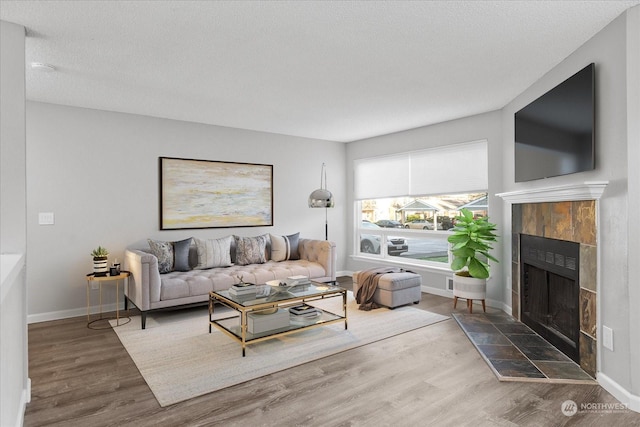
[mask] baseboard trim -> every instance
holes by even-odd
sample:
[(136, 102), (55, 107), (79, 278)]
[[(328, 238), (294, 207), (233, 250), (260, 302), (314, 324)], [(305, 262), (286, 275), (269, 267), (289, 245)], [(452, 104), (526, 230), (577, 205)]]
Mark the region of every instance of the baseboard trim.
[[(75, 317), (86, 316), (87, 314), (87, 310), (86, 307), (80, 308), (42, 313), (27, 315), (27, 323), (29, 324), (63, 319)], [(116, 306), (115, 302), (110, 304), (103, 304), (102, 309), (103, 313), (111, 312), (116, 310)], [(92, 306), (89, 311), (93, 315), (99, 313), (99, 306)], [(123, 303), (121, 301), (119, 309), (122, 311), (124, 307)]]
[(431, 294), (439, 296), (453, 299), (453, 295), (452, 291), (448, 291), (448, 290), (421, 285), (421, 290), (422, 292)]
[(628, 409), (640, 413), (640, 396), (634, 395), (605, 374), (601, 373), (597, 373), (596, 378), (601, 387), (602, 387), (622, 403), (626, 404)]
[(24, 416), (26, 411), (27, 405), (31, 400), (31, 379), (27, 377), (26, 388), (22, 390), (20, 404), (20, 410), (17, 416), (16, 423), (13, 425), (21, 427), (24, 425)]

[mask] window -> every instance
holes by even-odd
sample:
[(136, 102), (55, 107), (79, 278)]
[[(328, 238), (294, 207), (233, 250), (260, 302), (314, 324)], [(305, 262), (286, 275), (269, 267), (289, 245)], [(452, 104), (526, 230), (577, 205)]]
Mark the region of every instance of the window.
[(357, 232), (359, 244), (358, 255), (372, 256), (410, 263), (417, 263), (443, 267), (449, 265), (449, 245), (447, 239), (455, 223), (455, 218), (464, 206), (481, 216), (487, 215), (487, 193), (465, 193), (464, 194), (417, 197), (406, 197), (371, 199), (356, 202), (360, 220)]
[(484, 140), (386, 156), (355, 160), (354, 165), (354, 191), (357, 213), (356, 240), (360, 244), (355, 249), (357, 255), (448, 268), (450, 255), (447, 239), (454, 224), (454, 219), (464, 206), (482, 216), (487, 214), (487, 142)]

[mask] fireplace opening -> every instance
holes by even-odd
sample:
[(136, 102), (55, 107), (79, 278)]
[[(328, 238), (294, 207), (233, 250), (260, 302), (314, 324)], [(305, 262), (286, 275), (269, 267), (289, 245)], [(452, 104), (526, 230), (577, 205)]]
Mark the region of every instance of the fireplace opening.
[(573, 360), (579, 363), (579, 336), (580, 332), (579, 317), (579, 243), (558, 240), (521, 234), (520, 256), (521, 262), (521, 320), (557, 348)]

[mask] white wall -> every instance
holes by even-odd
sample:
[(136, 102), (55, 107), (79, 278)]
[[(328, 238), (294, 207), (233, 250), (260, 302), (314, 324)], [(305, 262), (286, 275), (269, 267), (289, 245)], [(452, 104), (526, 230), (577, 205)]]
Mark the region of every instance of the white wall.
[(640, 77), (640, 23), (640, 5), (628, 10), (627, 17), (627, 98), (628, 154), (627, 158), (628, 182), (628, 216), (627, 220), (628, 238), (628, 267), (627, 284), (629, 291), (629, 297), (627, 303), (629, 315), (627, 329), (629, 334), (622, 338), (630, 341), (630, 376), (631, 392), (637, 397), (635, 410), (640, 412), (640, 358), (640, 336), (637, 332), (637, 328), (640, 323), (640, 311), (637, 306), (640, 301), (640, 287), (637, 283), (637, 279), (640, 275), (640, 246), (635, 243), (640, 241), (640, 227), (637, 220), (640, 209), (640, 169), (637, 162), (640, 158)]
[[(411, 151), (447, 145), (486, 139), (488, 143), (489, 173), (489, 215), (492, 221), (498, 224), (502, 224), (502, 199), (493, 196), (501, 191), (502, 177), (501, 113), (497, 111), (406, 131), (349, 143), (347, 147), (347, 211), (348, 240), (346, 250), (353, 256), (355, 247), (353, 239), (355, 222), (355, 202), (353, 196), (353, 162), (358, 159)], [(437, 270), (411, 266), (411, 270), (422, 275), (423, 285), (436, 293), (446, 295), (445, 286), (445, 277), (453, 275), (449, 269)], [(510, 298), (505, 300), (506, 286), (503, 276), (502, 268), (492, 268), (492, 275), (487, 284), (487, 298), (491, 304), (502, 308), (506, 300), (510, 305)], [(350, 258), (346, 261), (348, 269), (352, 271), (375, 267), (377, 263)], [(500, 235), (509, 239), (509, 230), (504, 230), (500, 227), (498, 231)], [(501, 252), (502, 241), (494, 246), (496, 254)], [(380, 171), (388, 175), (389, 179), (393, 179), (393, 171)], [(446, 179), (446, 177), (432, 177), (436, 179)], [(506, 265), (510, 265), (509, 261), (505, 260)]]
[[(146, 246), (146, 239), (178, 240), (192, 236), (219, 237), (231, 234), (250, 236), (268, 232), (289, 234), (300, 231), (302, 237), (324, 239), (325, 210), (307, 208), (308, 195), (320, 185), (321, 163), (326, 162), (329, 188), (336, 198), (336, 207), (329, 210), (329, 236), (341, 251), (345, 246), (344, 207), (345, 144), (155, 118), (34, 102), (27, 102), (27, 190), (28, 256), (29, 322), (86, 314), (85, 275), (92, 271), (91, 250), (101, 244), (110, 251), (110, 263), (117, 257), (122, 261), (124, 249), (129, 246)], [(159, 203), (158, 160), (160, 156), (270, 164), (274, 164), (274, 227), (159, 231)], [(37, 225), (39, 212), (54, 212), (56, 225)], [(113, 302), (115, 295), (106, 294), (105, 303)], [(97, 305), (97, 291), (93, 291), (92, 304)], [(339, 253), (338, 270), (344, 267)]]
[[(631, 355), (631, 345), (638, 349), (638, 335), (636, 325), (632, 330), (630, 310), (637, 310), (639, 302), (638, 293), (632, 290), (637, 284), (637, 279), (629, 277), (629, 265), (638, 262), (630, 258), (630, 234), (638, 235), (637, 211), (630, 211), (631, 202), (638, 206), (637, 180), (633, 185), (637, 192), (630, 196), (631, 184), (628, 180), (629, 167), (637, 168), (637, 157), (632, 159), (629, 155), (637, 152), (638, 140), (629, 139), (627, 119), (638, 121), (637, 106), (633, 116), (628, 116), (627, 101), (628, 80), (637, 82), (637, 65), (633, 76), (627, 76), (627, 61), (638, 61), (639, 51), (627, 52), (627, 17), (623, 14), (548, 73), (503, 109), (504, 169), (503, 191), (511, 191), (546, 187), (565, 184), (604, 180), (610, 181), (599, 203), (598, 236), (599, 267), (598, 312), (598, 336), (601, 337), (601, 324), (614, 329), (614, 351), (606, 350), (599, 338), (597, 351), (600, 362), (600, 377), (609, 377), (618, 385), (637, 396), (640, 391), (637, 368), (640, 364), (637, 353)], [(513, 117), (515, 112), (591, 62), (596, 63), (596, 170), (524, 183), (514, 183), (514, 132)], [(510, 226), (509, 205), (504, 206), (505, 227)], [(507, 257), (511, 250), (509, 241), (504, 249), (503, 258)], [(635, 381), (631, 380), (631, 366), (635, 373)], [(638, 90), (636, 82), (634, 90)], [(503, 268), (511, 268), (505, 264)]]
[(0, 20), (0, 126), (0, 268), (1, 272), (0, 291), (0, 426), (22, 425), (25, 406), (30, 399), (28, 371), (26, 288), (25, 270), (26, 232), (25, 218), (26, 206), (25, 125), (25, 27)]

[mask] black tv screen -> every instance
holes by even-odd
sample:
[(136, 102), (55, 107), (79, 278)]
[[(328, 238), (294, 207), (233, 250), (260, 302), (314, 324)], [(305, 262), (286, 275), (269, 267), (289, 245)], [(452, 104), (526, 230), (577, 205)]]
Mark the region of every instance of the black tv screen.
[(595, 169), (595, 84), (594, 75), (595, 65), (592, 63), (515, 113), (515, 182), (521, 182), (586, 171)]

